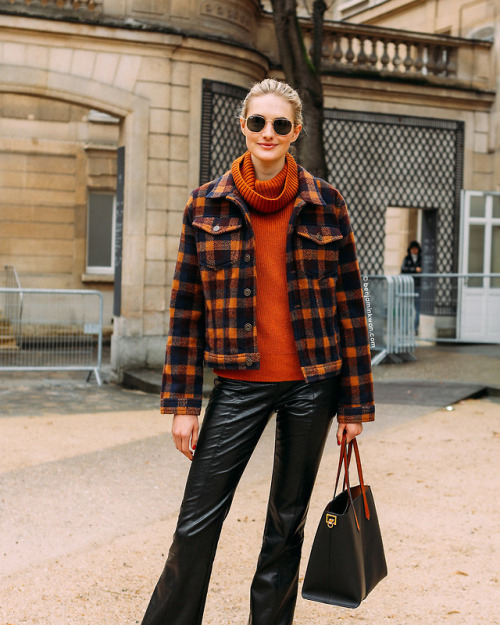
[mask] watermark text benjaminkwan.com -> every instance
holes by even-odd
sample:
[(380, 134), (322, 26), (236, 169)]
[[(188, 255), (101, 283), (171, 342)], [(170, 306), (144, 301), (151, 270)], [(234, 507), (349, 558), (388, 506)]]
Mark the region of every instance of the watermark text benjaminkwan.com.
[(373, 315), (372, 311), (370, 295), (369, 286), (369, 277), (366, 275), (362, 275), (362, 283), (363, 295), (365, 303), (365, 307), (367, 320), (370, 344), (370, 348), (373, 349), (375, 348), (375, 338), (373, 322)]

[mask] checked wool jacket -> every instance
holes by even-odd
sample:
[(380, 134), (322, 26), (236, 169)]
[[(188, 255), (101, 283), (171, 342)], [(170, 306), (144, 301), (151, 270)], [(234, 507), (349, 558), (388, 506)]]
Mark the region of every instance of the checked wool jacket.
[[(256, 283), (255, 242), (249, 210), (237, 189), (231, 173), (227, 172), (221, 177), (193, 191), (184, 212), (183, 225), (171, 296), (170, 320), (161, 396), (161, 413), (199, 414), (201, 407), (203, 365), (219, 369), (259, 369), (258, 338), (256, 324)], [(360, 275), (353, 236), (344, 199), (336, 189), (298, 166), (299, 189), (287, 231), (286, 266), (290, 315), (302, 372), (306, 381), (311, 382), (337, 375), (341, 375), (341, 395), (337, 413), (339, 423), (370, 421), (374, 418), (373, 385), (368, 335)]]

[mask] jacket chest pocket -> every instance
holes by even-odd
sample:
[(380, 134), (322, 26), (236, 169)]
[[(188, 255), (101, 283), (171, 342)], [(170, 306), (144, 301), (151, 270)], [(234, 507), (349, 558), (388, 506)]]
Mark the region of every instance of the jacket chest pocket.
[(242, 223), (240, 219), (236, 217), (198, 217), (193, 220), (193, 226), (195, 229), (199, 264), (212, 269), (217, 269), (235, 263), (239, 257), (242, 249)]
[(300, 268), (308, 275), (317, 278), (321, 278), (338, 273), (339, 241), (343, 238), (339, 228), (330, 226), (310, 225), (299, 225), (296, 229), (298, 236), (298, 260)]

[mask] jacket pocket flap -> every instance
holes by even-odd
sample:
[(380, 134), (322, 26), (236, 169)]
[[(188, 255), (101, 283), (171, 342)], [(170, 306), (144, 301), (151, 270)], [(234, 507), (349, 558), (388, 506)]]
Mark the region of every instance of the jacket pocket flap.
[(339, 228), (330, 226), (308, 225), (300, 225), (296, 228), (299, 235), (309, 239), (319, 245), (325, 245), (334, 241), (342, 239), (343, 237)]
[(195, 227), (213, 235), (219, 235), (236, 230), (242, 227), (241, 221), (238, 217), (232, 218), (210, 217), (198, 217), (193, 220), (193, 227)]

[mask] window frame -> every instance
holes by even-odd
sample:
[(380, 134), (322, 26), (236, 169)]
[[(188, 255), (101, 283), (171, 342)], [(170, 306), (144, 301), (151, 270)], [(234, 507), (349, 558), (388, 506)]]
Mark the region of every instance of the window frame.
[[(115, 271), (115, 248), (116, 226), (116, 192), (111, 190), (92, 189), (88, 189), (87, 196), (87, 208), (86, 231), (86, 243), (85, 272), (88, 275), (114, 275)], [(92, 195), (105, 195), (112, 196), (113, 200), (112, 213), (111, 238), (110, 244), (111, 246), (111, 264), (107, 266), (89, 265), (90, 219), (90, 203)]]

